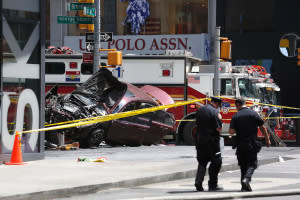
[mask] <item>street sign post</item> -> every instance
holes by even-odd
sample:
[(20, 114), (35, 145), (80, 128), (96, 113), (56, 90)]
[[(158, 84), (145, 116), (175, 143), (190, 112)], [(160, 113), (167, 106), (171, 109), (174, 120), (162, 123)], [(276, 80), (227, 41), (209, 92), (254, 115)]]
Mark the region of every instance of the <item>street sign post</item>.
[(92, 32), (86, 32), (85, 42), (94, 42), (94, 33)]
[(100, 0), (94, 0), (95, 6), (94, 5), (96, 12), (94, 28), (94, 32), (97, 34), (94, 34), (94, 43), (95, 47), (93, 48), (97, 50), (94, 53), (93, 73), (95, 73), (99, 70), (99, 66), (101, 62), (100, 52), (99, 50), (101, 47), (99, 34), (101, 29), (100, 23), (101, 13), (100, 4), (101, 4)]
[(57, 16), (57, 23), (60, 24), (91, 24), (95, 23), (93, 22), (93, 18), (91, 17), (87, 17), (71, 16)]
[[(113, 37), (113, 33), (111, 32), (101, 32), (100, 35), (100, 42), (108, 42), (112, 41)], [(86, 42), (94, 42), (94, 33), (92, 32), (87, 32), (86, 35)]]
[(93, 3), (70, 3), (70, 10), (83, 10), (85, 6), (86, 7), (93, 7)]
[(86, 42), (86, 51), (89, 52), (94, 52), (94, 42)]
[(94, 58), (94, 54), (92, 53), (83, 53), (83, 57), (81, 58), (83, 58), (83, 62), (86, 63), (93, 63), (94, 59), (92, 58)]
[(101, 32), (100, 35), (100, 41), (103, 42), (111, 42), (113, 38), (113, 33), (111, 32)]
[(96, 11), (95, 8), (88, 7), (84, 7), (83, 12), (84, 15), (90, 16), (94, 17), (96, 15)]

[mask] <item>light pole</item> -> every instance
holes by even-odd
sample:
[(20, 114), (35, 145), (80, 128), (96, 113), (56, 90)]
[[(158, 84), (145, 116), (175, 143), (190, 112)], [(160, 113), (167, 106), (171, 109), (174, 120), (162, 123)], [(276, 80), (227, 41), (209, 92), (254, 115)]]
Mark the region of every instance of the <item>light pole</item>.
[(95, 73), (99, 70), (100, 58), (100, 24), (100, 0), (95, 0), (95, 4), (96, 15), (94, 19), (94, 28), (95, 26), (94, 33), (94, 58), (93, 69), (93, 73)]
[(220, 27), (216, 27), (215, 45), (215, 66), (214, 83), (214, 96), (220, 96), (220, 69), (219, 71), (220, 65)]
[(209, 64), (215, 66), (214, 78), (213, 87), (213, 95), (215, 96), (219, 96), (220, 94), (220, 88), (219, 69), (220, 47), (220, 43), (219, 39), (220, 35), (220, 30), (219, 26), (217, 29), (216, 24), (216, 0), (209, 0), (208, 3), (208, 33), (210, 41), (210, 49)]

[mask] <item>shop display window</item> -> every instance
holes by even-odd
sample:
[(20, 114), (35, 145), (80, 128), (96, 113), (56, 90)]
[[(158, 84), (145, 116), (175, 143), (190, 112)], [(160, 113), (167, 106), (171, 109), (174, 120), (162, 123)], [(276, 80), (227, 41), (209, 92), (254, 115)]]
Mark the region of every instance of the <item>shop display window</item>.
[[(101, 10), (100, 9), (101, 16), (101, 32), (112, 32), (116, 35), (142, 35), (187, 34), (194, 34), (207, 33), (208, 27), (208, 0), (143, 0), (149, 4), (150, 15), (145, 19), (145, 25), (141, 25), (139, 33), (136, 33), (132, 28), (132, 24), (128, 22), (127, 10), (131, 0), (117, 0), (113, 1), (109, 0), (100, 0)], [(70, 24), (68, 29), (69, 31), (69, 35), (84, 35), (89, 30), (85, 29), (80, 29), (79, 25)], [(69, 11), (68, 15), (77, 15), (73, 11)]]
[[(145, 25), (141, 27), (140, 35), (182, 34), (192, 34), (207, 33), (208, 17), (208, 0), (148, 0), (149, 5), (150, 9), (150, 16), (146, 18)], [(132, 35), (136, 34), (131, 30), (131, 24), (126, 23), (126, 19), (127, 15), (126, 10), (128, 5), (128, 1), (123, 2), (117, 2), (117, 12), (119, 15), (117, 18), (117, 35)]]

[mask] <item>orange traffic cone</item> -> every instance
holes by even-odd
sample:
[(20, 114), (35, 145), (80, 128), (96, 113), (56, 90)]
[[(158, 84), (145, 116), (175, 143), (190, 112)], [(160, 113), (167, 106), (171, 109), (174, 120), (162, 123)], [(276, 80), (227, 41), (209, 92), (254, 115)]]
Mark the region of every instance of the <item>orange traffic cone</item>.
[(13, 149), (12, 151), (11, 158), (10, 162), (5, 162), (6, 165), (21, 165), (25, 164), (22, 159), (21, 142), (21, 133), (18, 131), (16, 131), (14, 143)]

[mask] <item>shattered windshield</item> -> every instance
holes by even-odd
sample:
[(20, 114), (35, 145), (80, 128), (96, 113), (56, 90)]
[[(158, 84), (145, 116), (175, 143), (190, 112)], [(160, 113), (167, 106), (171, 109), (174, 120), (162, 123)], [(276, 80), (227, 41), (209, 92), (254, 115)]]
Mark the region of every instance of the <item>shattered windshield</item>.
[(257, 92), (255, 83), (250, 79), (246, 78), (242, 78), (238, 79), (238, 86), (240, 91), (240, 95), (241, 97), (256, 98), (257, 96)]

